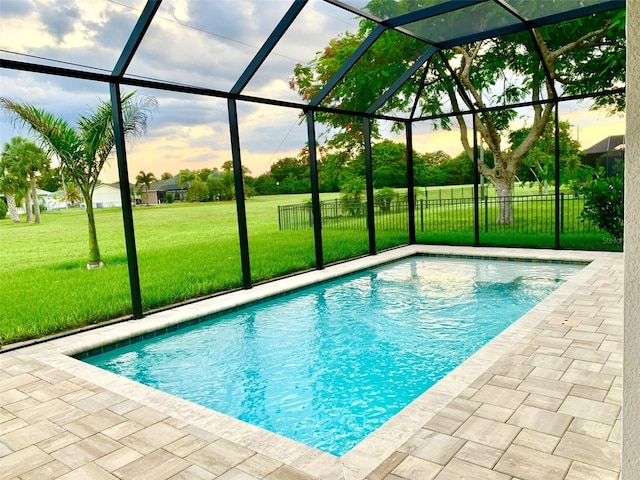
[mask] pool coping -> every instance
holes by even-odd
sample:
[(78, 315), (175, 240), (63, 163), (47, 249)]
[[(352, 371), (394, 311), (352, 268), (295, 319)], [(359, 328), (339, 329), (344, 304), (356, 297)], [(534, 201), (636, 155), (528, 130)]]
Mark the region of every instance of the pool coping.
[[(567, 298), (574, 293), (600, 268), (622, 254), (601, 252), (567, 251), (414, 245), (387, 251), (371, 256), (259, 285), (249, 290), (238, 291), (155, 313), (139, 320), (131, 320), (72, 335), (22, 349), (21, 354), (28, 354), (46, 364), (153, 408), (161, 412), (240, 445), (323, 479), (363, 479), (399, 448), (443, 408), (458, 396), (493, 364), (511, 349)], [(230, 417), (94, 367), (70, 356), (136, 335), (143, 335), (215, 312), (230, 309), (289, 291), (410, 256), (419, 255), (460, 256), (479, 258), (582, 262), (589, 263), (584, 268), (441, 380), (344, 455), (339, 458)]]

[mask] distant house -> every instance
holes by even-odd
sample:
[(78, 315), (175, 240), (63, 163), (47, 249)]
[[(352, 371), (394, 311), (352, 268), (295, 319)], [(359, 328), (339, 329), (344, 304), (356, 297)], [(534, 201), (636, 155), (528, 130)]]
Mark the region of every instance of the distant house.
[[(51, 192), (41, 189), (37, 189), (37, 193), (39, 204), (43, 207), (48, 211), (58, 209), (67, 208), (63, 201), (62, 203), (56, 195), (56, 192)], [(21, 204), (17, 206), (17, 210), (19, 214), (24, 214), (26, 211), (24, 205), (24, 199)], [(0, 198), (6, 202), (4, 193), (0, 191)]]
[(624, 135), (609, 136), (582, 152), (582, 163), (595, 168), (604, 167), (607, 176), (615, 176), (620, 170), (624, 163), (625, 143), (625, 139)]
[(57, 210), (67, 208), (67, 206), (65, 202), (61, 200), (61, 196), (56, 192), (51, 192), (44, 190), (38, 189), (37, 194), (41, 205), (45, 207), (47, 211)]
[(116, 184), (98, 184), (95, 188), (93, 195), (93, 208), (103, 208), (122, 207), (122, 203), (120, 195), (120, 187)]
[(136, 185), (136, 191), (139, 192), (140, 198), (140, 203), (145, 204), (152, 205), (160, 203), (158, 199), (158, 194), (157, 190), (153, 190), (153, 184), (151, 184), (148, 191), (144, 185)]
[(187, 188), (182, 188), (178, 183), (178, 175), (170, 179), (158, 181), (151, 184), (148, 193), (144, 186), (137, 186), (141, 193), (140, 194), (142, 202), (146, 204), (147, 194), (148, 196), (148, 204), (158, 204), (167, 203), (167, 194), (171, 193), (174, 201), (182, 201), (186, 200)]

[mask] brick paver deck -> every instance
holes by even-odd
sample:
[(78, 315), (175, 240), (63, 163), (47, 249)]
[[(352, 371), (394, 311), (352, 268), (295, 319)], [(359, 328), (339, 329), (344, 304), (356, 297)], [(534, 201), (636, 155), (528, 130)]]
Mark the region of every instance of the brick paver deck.
[(594, 261), (515, 324), (341, 459), (95, 368), (67, 355), (203, 313), (214, 304), (220, 308), (305, 281), (311, 281), (352, 268), (344, 265), (211, 300), (182, 307), (145, 318), (66, 337), (0, 354), (0, 479), (135, 479), (308, 480), (314, 479), (429, 480), (610, 480), (619, 479), (622, 385), (622, 255), (581, 252), (563, 252), (435, 247), (409, 247), (378, 255), (374, 261), (402, 256), (414, 251), (499, 256), (526, 256)]

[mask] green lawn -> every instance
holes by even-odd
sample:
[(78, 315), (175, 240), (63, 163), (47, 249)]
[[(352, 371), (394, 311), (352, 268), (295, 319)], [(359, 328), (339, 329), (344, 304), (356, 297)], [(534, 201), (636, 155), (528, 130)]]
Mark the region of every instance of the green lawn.
[[(0, 223), (0, 245), (2, 249), (0, 270), (4, 285), (0, 294), (0, 343), (4, 344), (40, 336), (132, 313), (121, 211), (117, 209), (96, 209), (96, 221), (104, 268), (88, 271), (86, 265), (88, 248), (86, 215), (81, 209), (71, 209), (43, 214), (41, 224), (13, 224), (7, 219)], [(180, 204), (134, 208), (134, 218), (144, 310), (148, 310), (191, 298), (240, 287), (242, 283), (241, 266), (235, 202)], [(316, 264), (312, 231), (278, 231), (277, 205), (303, 202), (308, 194), (251, 198), (247, 202), (247, 217), (253, 282), (311, 268)], [(353, 232), (349, 235), (327, 232), (324, 237), (326, 263), (364, 254), (368, 249), (366, 232)]]
[[(98, 237), (105, 266), (101, 269), (87, 271), (86, 266), (88, 249), (86, 213), (78, 208), (63, 211), (43, 213), (42, 224), (13, 224), (8, 218), (0, 222), (0, 275), (3, 280), (0, 295), (0, 345), (35, 338), (131, 313), (130, 297), (121, 210), (117, 209), (96, 209)], [(236, 288), (242, 285), (240, 256), (235, 202), (199, 203), (135, 207), (134, 218), (144, 310), (149, 310), (199, 296)], [(277, 206), (303, 203), (310, 195), (281, 195), (250, 198), (246, 204), (252, 277), (253, 282), (311, 268), (316, 264), (312, 230), (279, 231)], [(367, 230), (334, 230), (327, 228), (323, 230), (324, 262), (329, 263), (366, 254), (369, 248)], [(481, 233), (482, 243), (488, 245), (553, 246), (553, 234), (535, 235), (504, 231)], [(429, 243), (473, 244), (473, 232), (466, 228), (448, 232), (417, 232), (418, 242)], [(595, 233), (588, 247), (586, 235), (563, 236), (563, 247), (604, 249), (616, 247), (603, 244), (603, 234)], [(408, 243), (407, 231), (380, 230), (376, 236), (376, 247), (380, 250)], [(322, 200), (335, 198), (336, 194), (323, 194)]]

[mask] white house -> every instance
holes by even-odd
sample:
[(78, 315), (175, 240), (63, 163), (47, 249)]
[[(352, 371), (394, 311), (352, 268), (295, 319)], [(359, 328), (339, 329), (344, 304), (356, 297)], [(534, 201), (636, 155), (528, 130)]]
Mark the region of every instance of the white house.
[[(56, 195), (56, 192), (50, 192), (46, 190), (37, 189), (37, 194), (40, 205), (46, 208), (47, 212), (48, 211), (59, 209), (66, 208), (66, 204), (59, 199)], [(17, 212), (20, 214), (25, 214), (24, 200), (20, 205), (17, 205)], [(5, 197), (4, 193), (0, 191), (0, 198)], [(29, 195), (31, 195), (31, 190), (29, 190)]]
[(103, 208), (122, 207), (122, 204), (120, 196), (120, 190), (117, 185), (103, 184), (98, 184), (95, 188), (93, 196), (93, 208)]
[(51, 192), (44, 190), (38, 189), (37, 192), (40, 204), (44, 206), (48, 212), (49, 211), (67, 208), (66, 202), (63, 202), (57, 194), (59, 192)]

